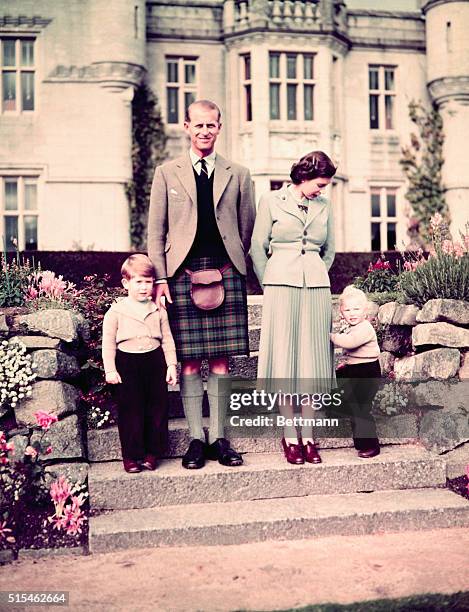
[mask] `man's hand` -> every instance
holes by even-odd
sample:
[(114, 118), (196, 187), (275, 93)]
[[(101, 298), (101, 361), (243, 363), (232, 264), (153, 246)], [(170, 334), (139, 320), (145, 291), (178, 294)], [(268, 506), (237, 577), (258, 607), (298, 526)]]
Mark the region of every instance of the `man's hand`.
[[(166, 309), (165, 301), (167, 300), (169, 303), (173, 303), (171, 296), (168, 283), (160, 283), (156, 284), (156, 290), (155, 301), (158, 306), (160, 305)], [(166, 298), (163, 301), (162, 298)]]
[(121, 377), (117, 371), (114, 371), (106, 373), (105, 378), (106, 382), (109, 384), (117, 384), (122, 383)]
[(174, 365), (169, 365), (167, 369), (166, 382), (173, 386), (175, 385), (177, 381), (177, 377), (176, 366)]

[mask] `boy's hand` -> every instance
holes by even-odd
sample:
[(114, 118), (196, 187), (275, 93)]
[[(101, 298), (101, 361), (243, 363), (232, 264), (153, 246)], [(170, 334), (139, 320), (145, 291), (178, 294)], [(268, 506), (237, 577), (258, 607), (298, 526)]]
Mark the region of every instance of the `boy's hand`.
[(177, 377), (176, 366), (174, 365), (170, 365), (167, 369), (166, 382), (173, 386), (175, 385), (177, 381)]
[(117, 384), (122, 383), (121, 377), (117, 371), (113, 371), (113, 372), (106, 373), (105, 379), (108, 384)]

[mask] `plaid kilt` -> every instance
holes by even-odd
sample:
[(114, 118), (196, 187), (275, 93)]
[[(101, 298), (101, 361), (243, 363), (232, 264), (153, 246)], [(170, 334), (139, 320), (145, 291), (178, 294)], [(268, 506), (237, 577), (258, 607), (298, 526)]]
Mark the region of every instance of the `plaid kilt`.
[(181, 361), (193, 359), (206, 359), (238, 355), (249, 355), (246, 280), (232, 265), (223, 275), (225, 297), (223, 304), (214, 310), (204, 311), (194, 306), (190, 296), (191, 282), (188, 274), (184, 272), (184, 267), (194, 271), (212, 268), (220, 268), (228, 261), (223, 257), (203, 257), (189, 260), (179, 269), (175, 276), (168, 280), (173, 304), (168, 304), (168, 312), (171, 329), (175, 341), (178, 359)]

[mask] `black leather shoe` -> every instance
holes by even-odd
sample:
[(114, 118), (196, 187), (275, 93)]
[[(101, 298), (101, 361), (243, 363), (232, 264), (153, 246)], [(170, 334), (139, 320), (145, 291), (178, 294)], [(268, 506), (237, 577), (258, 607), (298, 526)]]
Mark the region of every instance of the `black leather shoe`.
[(239, 466), (243, 464), (243, 460), (240, 454), (230, 447), (229, 441), (223, 438), (219, 438), (208, 447), (207, 452), (207, 458), (213, 460), (218, 460), (219, 463), (225, 466)]
[(198, 439), (193, 439), (190, 443), (189, 447), (182, 459), (182, 466), (187, 469), (198, 469), (203, 468), (205, 464), (206, 444)]

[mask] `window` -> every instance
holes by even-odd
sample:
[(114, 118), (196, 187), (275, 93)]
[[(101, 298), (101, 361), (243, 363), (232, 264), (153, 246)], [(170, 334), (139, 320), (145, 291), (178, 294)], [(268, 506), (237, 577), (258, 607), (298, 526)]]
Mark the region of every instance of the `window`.
[(369, 99), (370, 129), (394, 129), (395, 123), (394, 117), (395, 95), (395, 68), (384, 66), (369, 66)]
[(35, 76), (34, 39), (21, 38), (2, 38), (1, 43), (0, 63), (1, 69), (1, 76), (0, 87), (2, 108), (2, 112), (22, 112), (34, 110), (34, 78)]
[(0, 212), (2, 220), (1, 232), (2, 236), (2, 250), (4, 245), (7, 251), (15, 250), (17, 245), (19, 250), (36, 250), (38, 246), (38, 218), (37, 195), (37, 177), (11, 177), (0, 177), (1, 190), (0, 195)]
[(370, 196), (371, 216), (371, 251), (377, 251), (394, 250), (396, 246), (397, 238), (396, 234), (397, 220), (396, 189), (383, 187), (372, 187)]
[(314, 117), (314, 56), (310, 54), (269, 52), (269, 82), (270, 120), (299, 120), (312, 121)]
[(242, 60), (243, 81), (244, 101), (244, 120), (248, 122), (252, 121), (252, 99), (251, 76), (251, 57), (249, 53), (245, 55), (241, 56)]
[(182, 124), (184, 121), (185, 113), (189, 105), (196, 100), (197, 86), (197, 62), (196, 58), (181, 57), (166, 57), (166, 98), (167, 124)]

